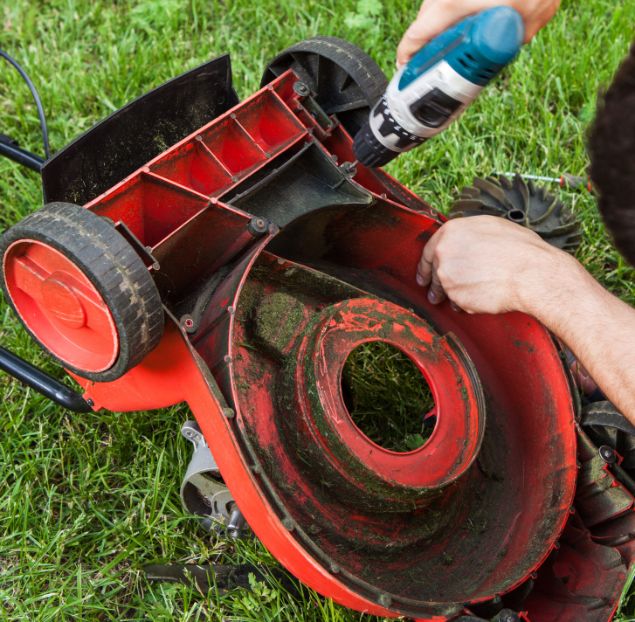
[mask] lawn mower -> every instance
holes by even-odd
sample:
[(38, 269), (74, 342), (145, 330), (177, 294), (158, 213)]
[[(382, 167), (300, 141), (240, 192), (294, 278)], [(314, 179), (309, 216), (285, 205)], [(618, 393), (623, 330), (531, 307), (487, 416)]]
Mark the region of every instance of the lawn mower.
[[(354, 163), (353, 140), (386, 87), (386, 78), (372, 59), (348, 41), (320, 36), (291, 46), (267, 65), (260, 90), (240, 103), (233, 87), (229, 56), (222, 56), (186, 73), (131, 102), (43, 162), (5, 137), (0, 144), (2, 153), (41, 172), (45, 205), (5, 232), (1, 248), (4, 296), (31, 335), (81, 386), (80, 394), (4, 349), (0, 358), (3, 369), (59, 404), (76, 412), (152, 410), (186, 401), (194, 416), (181, 430), (195, 449), (180, 492), (186, 509), (238, 538), (250, 529), (287, 571), (311, 588), (349, 608), (384, 617), (406, 616), (421, 621), (605, 622), (613, 618), (635, 554), (631, 427), (605, 404), (582, 408), (561, 347), (537, 321), (520, 313), (493, 316), (458, 313), (447, 303), (431, 306), (414, 276), (421, 249), (446, 218), (384, 171)], [(354, 417), (343, 379), (346, 363), (360, 348), (378, 345), (396, 351), (413, 365), (432, 398), (415, 423), (427, 436), (416, 446), (390, 446)], [(481, 180), (458, 201), (456, 213), (488, 211), (534, 226), (568, 249), (580, 237), (561, 204), (519, 179), (500, 179)]]

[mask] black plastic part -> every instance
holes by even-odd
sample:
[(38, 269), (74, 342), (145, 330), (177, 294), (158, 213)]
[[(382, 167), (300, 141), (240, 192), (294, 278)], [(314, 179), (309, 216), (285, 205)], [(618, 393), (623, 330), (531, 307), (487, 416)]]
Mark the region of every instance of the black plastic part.
[[(100, 293), (112, 316), (118, 334), (119, 352), (114, 364), (107, 370), (100, 372), (92, 372), (76, 368), (68, 362), (57, 358), (63, 366), (86, 378), (101, 382), (114, 381), (141, 361), (158, 343), (163, 333), (164, 314), (159, 292), (146, 266), (131, 246), (116, 230), (111, 222), (79, 206), (66, 203), (51, 203), (26, 218), (5, 232), (0, 243), (0, 258), (4, 256), (10, 244), (22, 240), (35, 240), (48, 245), (57, 250), (76, 265)], [(40, 342), (25, 323), (26, 330), (46, 351), (46, 346)], [(13, 305), (3, 277), (2, 284), (6, 298)]]
[(512, 179), (501, 176), (474, 180), (473, 186), (464, 188), (460, 197), (450, 209), (450, 218), (480, 215), (490, 215), (499, 216), (526, 227), (536, 232), (549, 244), (573, 254), (581, 242), (582, 236), (581, 226), (571, 211), (559, 200), (544, 189), (524, 180), (518, 174)]
[(348, 204), (366, 206), (372, 202), (372, 197), (367, 191), (351, 181), (344, 171), (340, 168), (313, 143), (308, 143), (296, 154), (277, 168), (269, 171), (267, 176), (251, 184), (252, 180), (234, 189), (236, 193), (233, 197), (225, 196), (221, 200), (255, 216), (264, 218), (281, 228), (285, 227), (300, 217), (325, 207)]
[(434, 88), (413, 104), (411, 105), (410, 110), (415, 118), (427, 127), (438, 128), (448, 121), (451, 115), (458, 110), (461, 105), (460, 101), (453, 98), (438, 88)]
[(88, 412), (92, 410), (91, 406), (81, 395), (33, 365), (4, 348), (0, 346), (0, 369), (59, 405), (74, 412)]
[[(381, 97), (371, 112), (376, 130), (372, 130), (370, 126), (370, 116), (355, 136), (353, 148), (356, 158), (363, 164), (369, 167), (376, 167), (383, 166), (395, 158), (400, 154), (413, 148), (428, 140), (410, 133), (397, 122), (387, 102), (386, 97)], [(394, 149), (388, 149), (376, 136), (384, 138), (384, 142), (394, 146)]]
[(118, 221), (114, 223), (114, 227), (119, 234), (129, 243), (143, 262), (146, 267), (153, 270), (160, 270), (160, 265), (151, 252), (151, 248), (143, 245), (126, 224), (122, 221)]
[(310, 89), (321, 108), (329, 115), (336, 115), (339, 120), (350, 135), (354, 136), (366, 121), (373, 105), (384, 92), (387, 86), (386, 76), (372, 58), (356, 46), (344, 40), (335, 37), (319, 36), (298, 43), (285, 50), (270, 62), (264, 73), (261, 85), (264, 86), (289, 69), (293, 70)]
[(631, 478), (635, 478), (635, 428), (616, 408), (610, 401), (601, 401), (588, 404), (581, 411), (580, 424), (594, 444), (598, 447), (606, 446), (614, 450), (622, 457), (621, 466)]
[(368, 121), (367, 121), (354, 137), (354, 143), (353, 148), (355, 156), (359, 162), (365, 166), (373, 168), (384, 166), (397, 157), (399, 153), (385, 147), (375, 136)]
[(45, 202), (63, 201), (82, 205), (101, 194), (166, 149), (237, 104), (238, 99), (232, 85), (229, 55), (224, 55), (175, 78), (126, 105), (93, 127), (48, 160), (42, 170)]
[(601, 401), (589, 404), (583, 409), (580, 422), (583, 427), (595, 426), (605, 428), (611, 428), (628, 435), (635, 437), (635, 426), (618, 411), (613, 404), (607, 401)]
[(0, 135), (0, 155), (8, 158), (16, 162), (21, 165), (40, 173), (44, 160), (44, 159), (39, 156), (19, 147), (17, 142), (13, 139), (5, 135)]

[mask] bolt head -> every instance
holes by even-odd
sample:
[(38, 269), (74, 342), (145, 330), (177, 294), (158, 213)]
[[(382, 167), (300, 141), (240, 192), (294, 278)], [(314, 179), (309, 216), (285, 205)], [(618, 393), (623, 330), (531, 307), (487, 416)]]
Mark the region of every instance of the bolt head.
[(608, 464), (613, 464), (617, 462), (617, 457), (616, 453), (614, 449), (607, 445), (603, 445), (599, 447), (598, 452), (601, 459)]
[(310, 91), (309, 87), (304, 83), (300, 81), (297, 81), (293, 86), (294, 91), (299, 95), (301, 96), (305, 96), (309, 95)]

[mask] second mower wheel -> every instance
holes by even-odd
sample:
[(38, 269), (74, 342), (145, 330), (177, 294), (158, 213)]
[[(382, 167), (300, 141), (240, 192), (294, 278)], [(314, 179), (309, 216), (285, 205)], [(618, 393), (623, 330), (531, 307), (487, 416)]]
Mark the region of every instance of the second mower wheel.
[(319, 36), (296, 43), (281, 53), (267, 65), (260, 85), (264, 86), (289, 69), (293, 70), (310, 89), (314, 95), (317, 102), (328, 115), (336, 115), (350, 135), (354, 136), (368, 118), (371, 108), (387, 88), (386, 76), (373, 59), (360, 49), (347, 41), (335, 37)]

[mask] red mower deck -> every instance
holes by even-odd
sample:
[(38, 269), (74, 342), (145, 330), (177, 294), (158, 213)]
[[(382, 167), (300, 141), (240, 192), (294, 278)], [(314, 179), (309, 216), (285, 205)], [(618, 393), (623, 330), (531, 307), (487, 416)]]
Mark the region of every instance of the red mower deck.
[[(416, 265), (424, 246), (444, 218), (385, 172), (353, 166), (351, 134), (358, 123), (357, 109), (326, 93), (304, 47), (276, 59), (261, 90), (185, 137), (84, 205), (86, 230), (107, 228), (135, 259), (121, 269), (118, 253), (108, 257), (103, 272), (97, 273), (90, 245), (69, 258), (67, 242), (20, 236), (38, 227), (18, 225), (4, 249), (4, 280), (11, 302), (30, 333), (74, 375), (94, 407), (122, 411), (160, 408), (187, 401), (235, 502), (256, 535), (281, 564), (304, 583), (347, 607), (383, 616), (405, 615), (428, 621), (489, 618), (505, 608), (518, 612), (513, 619), (535, 622), (604, 622), (612, 618), (633, 557), (633, 499), (577, 424), (577, 405), (563, 358), (548, 332), (532, 318), (519, 314), (480, 316), (454, 312), (447, 303), (431, 306), (415, 280)], [(392, 345), (411, 360), (432, 390), (436, 423), (429, 439), (418, 449), (401, 453), (378, 446), (358, 427), (348, 411), (342, 391), (342, 370), (353, 349), (375, 340)], [(318, 57), (331, 61), (336, 40), (320, 39)], [(44, 208), (47, 217), (79, 207)], [(346, 70), (331, 76), (346, 91)]]

